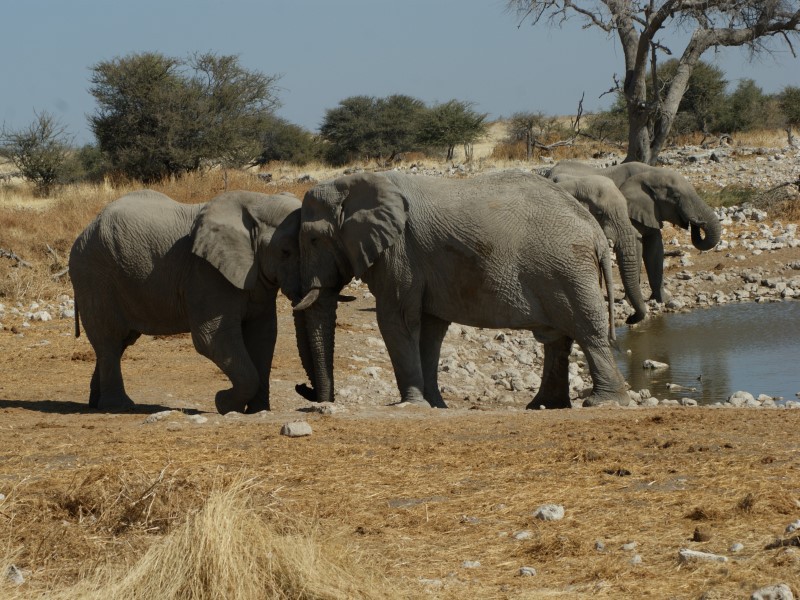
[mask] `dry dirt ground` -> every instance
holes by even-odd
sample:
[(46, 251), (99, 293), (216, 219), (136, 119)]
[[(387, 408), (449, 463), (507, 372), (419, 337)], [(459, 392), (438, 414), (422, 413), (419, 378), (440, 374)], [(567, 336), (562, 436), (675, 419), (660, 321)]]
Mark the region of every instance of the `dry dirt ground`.
[[(397, 399), (392, 391), (373, 391), (363, 369), (376, 366), (391, 372), (375, 328), (374, 301), (357, 286), (357, 300), (339, 307), (336, 370), (339, 382), (356, 373), (364, 382), (361, 399), (334, 415), (318, 414), (292, 390), (304, 378), (296, 355), (288, 301), (280, 300), (280, 338), (272, 378), (272, 413), (221, 417), (214, 412), (213, 394), (228, 383), (214, 365), (195, 353), (187, 336), (142, 339), (128, 351), (122, 364), (128, 390), (139, 406), (133, 414), (99, 414), (86, 407), (94, 354), (84, 336), (74, 339), (72, 319), (58, 319), (0, 332), (0, 518), (0, 559), (9, 554), (27, 579), (19, 592), (35, 594), (70, 584), (104, 562), (131, 562), (192, 510), (197, 510), (216, 479), (237, 474), (257, 479), (262, 501), (332, 532), (390, 580), (397, 597), (426, 598), (745, 598), (758, 587), (783, 582), (800, 592), (799, 533), (785, 534), (786, 526), (800, 518), (800, 464), (797, 440), (800, 410), (680, 408), (524, 411), (524, 396), (515, 404), (476, 403), (445, 396), (452, 408), (446, 411), (386, 406)], [(314, 430), (310, 437), (292, 439), (278, 434), (283, 422), (306, 419)], [(531, 515), (544, 503), (563, 504), (566, 518), (553, 522), (538, 521)], [(680, 561), (679, 551), (686, 548), (725, 555), (728, 562)], [(147, 424), (148, 415), (170, 408), (177, 412)], [(693, 259), (717, 264), (721, 256), (709, 254)], [(520, 567), (534, 567), (535, 576), (520, 576)], [(793, 257), (769, 254), (778, 264)], [(204, 424), (192, 421), (196, 413), (209, 418)], [(123, 508), (112, 520), (111, 505)]]

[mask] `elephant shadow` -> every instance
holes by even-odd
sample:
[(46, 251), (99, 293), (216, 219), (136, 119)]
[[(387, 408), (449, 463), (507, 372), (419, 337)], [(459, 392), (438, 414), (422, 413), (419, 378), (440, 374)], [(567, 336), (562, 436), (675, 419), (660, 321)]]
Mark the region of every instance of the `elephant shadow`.
[[(120, 411), (102, 411), (90, 407), (84, 402), (80, 402), (61, 400), (14, 400), (0, 399), (0, 410), (15, 408), (49, 414), (102, 414), (115, 412), (146, 415), (169, 410), (178, 410), (174, 407), (157, 404), (136, 404), (130, 410)], [(196, 409), (179, 409), (188, 415), (199, 414), (206, 412)]]

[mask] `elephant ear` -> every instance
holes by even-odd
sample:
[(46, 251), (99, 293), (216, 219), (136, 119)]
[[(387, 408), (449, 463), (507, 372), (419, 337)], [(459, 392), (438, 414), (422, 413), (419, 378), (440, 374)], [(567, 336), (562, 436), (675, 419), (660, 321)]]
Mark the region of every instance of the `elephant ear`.
[(343, 246), (352, 266), (355, 277), (360, 277), (378, 258), (383, 252), (393, 245), (404, 231), (407, 219), (408, 203), (406, 198), (395, 184), (385, 176), (373, 174), (359, 174), (338, 180), (335, 184), (344, 198), (341, 205), (339, 217), (339, 224)]
[(629, 218), (642, 224), (650, 228), (659, 229), (661, 225), (658, 215), (658, 210), (656, 201), (653, 192), (645, 180), (641, 175), (636, 175), (631, 177), (619, 188), (627, 201)]
[(255, 288), (258, 277), (255, 248), (258, 229), (258, 222), (251, 214), (246, 204), (234, 194), (223, 194), (209, 202), (201, 209), (192, 229), (192, 252), (208, 261), (234, 286), (243, 290), (251, 290)]

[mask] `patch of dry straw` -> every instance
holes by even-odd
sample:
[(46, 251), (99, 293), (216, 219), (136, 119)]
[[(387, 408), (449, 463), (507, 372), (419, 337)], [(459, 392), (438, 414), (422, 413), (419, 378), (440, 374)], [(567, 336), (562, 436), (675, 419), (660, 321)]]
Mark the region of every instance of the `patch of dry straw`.
[[(259, 505), (254, 489), (258, 486), (251, 480), (239, 479), (226, 486), (219, 486), (210, 493), (202, 508), (188, 515), (183, 522), (150, 546), (134, 564), (106, 564), (78, 583), (65, 589), (50, 591), (46, 596), (54, 600), (132, 599), (213, 599), (244, 600), (269, 598), (282, 599), (372, 599), (398, 597), (396, 591), (389, 595), (386, 581), (360, 564), (359, 556), (335, 537), (324, 534), (315, 524), (301, 521), (268, 506)], [(23, 586), (15, 591), (6, 581), (6, 589), (0, 588), (5, 597), (24, 598), (28, 596)], [(8, 552), (1, 565), (5, 570), (15, 557)]]

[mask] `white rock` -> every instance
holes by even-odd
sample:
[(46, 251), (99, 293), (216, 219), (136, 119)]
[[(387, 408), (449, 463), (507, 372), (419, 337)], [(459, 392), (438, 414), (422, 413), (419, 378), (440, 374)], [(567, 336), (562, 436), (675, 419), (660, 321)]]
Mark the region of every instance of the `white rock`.
[(744, 391), (737, 391), (728, 398), (728, 403), (734, 406), (738, 407), (742, 407), (748, 405), (748, 403), (757, 403), (754, 397), (751, 393)]
[(668, 368), (669, 364), (650, 359), (643, 360), (642, 367), (645, 369), (659, 369)]
[(192, 414), (194, 415), (190, 415), (186, 418), (191, 422), (197, 424), (203, 424), (207, 422), (208, 422), (208, 418), (202, 415), (198, 414)]
[(737, 542), (733, 544), (729, 547), (730, 552), (737, 553), (743, 550), (744, 549), (744, 545), (738, 542)]
[(533, 532), (529, 530), (522, 530), (514, 533), (512, 537), (517, 540), (528, 540), (533, 538)]
[(305, 421), (292, 421), (283, 425), (279, 434), (293, 438), (298, 437), (310, 436), (312, 433), (312, 429), (309, 423)]
[(536, 518), (547, 521), (555, 521), (563, 519), (566, 511), (562, 505), (550, 504), (546, 504), (538, 507), (533, 513), (533, 517)]
[(9, 582), (15, 585), (22, 585), (25, 581), (22, 571), (19, 568), (12, 564), (10, 564), (6, 570), (6, 577)]
[(787, 584), (782, 583), (761, 588), (753, 593), (750, 597), (750, 600), (794, 600), (794, 596), (790, 588)]
[(154, 413), (145, 418), (142, 424), (151, 424), (162, 420), (166, 417), (172, 415), (175, 411), (170, 410), (167, 410)]
[(535, 576), (537, 573), (535, 568), (531, 567), (524, 566), (519, 569), (519, 575), (524, 577)]
[(464, 560), (462, 564), (463, 569), (464, 568), (471, 569), (480, 567), (481, 565), (480, 561)]
[(715, 554), (687, 549), (681, 549), (679, 552), (679, 557), (682, 562), (686, 562), (694, 560), (713, 562), (727, 562), (728, 558), (724, 556)]
[(789, 534), (794, 532), (800, 530), (800, 519), (799, 519), (794, 522), (789, 524), (786, 528), (786, 533)]

